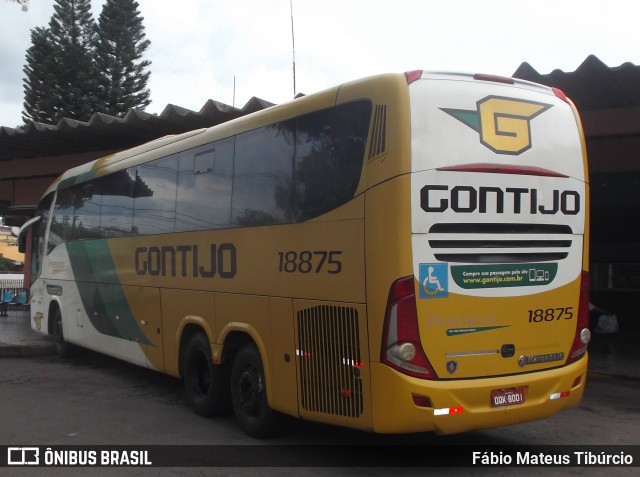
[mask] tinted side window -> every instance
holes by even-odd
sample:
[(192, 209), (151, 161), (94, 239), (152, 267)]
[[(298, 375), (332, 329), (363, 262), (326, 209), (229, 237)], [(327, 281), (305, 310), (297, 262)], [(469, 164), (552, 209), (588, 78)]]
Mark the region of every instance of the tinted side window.
[(144, 164), (138, 165), (134, 195), (134, 206), (133, 229), (134, 233), (141, 235), (168, 233), (174, 231), (178, 161), (177, 156), (171, 156)]
[(47, 253), (51, 252), (56, 246), (66, 241), (71, 239), (73, 227), (75, 219), (74, 214), (74, 200), (75, 194), (72, 188), (57, 190), (56, 200), (53, 212), (48, 241)]
[(193, 149), (182, 154), (179, 162), (176, 216), (176, 232), (196, 230), (223, 228), (229, 227), (230, 223), (234, 144), (234, 137)]
[(241, 226), (254, 226), (287, 223), (291, 223), (291, 212), (294, 145), (293, 122), (283, 122), (254, 130), (238, 135), (236, 139), (232, 202), (232, 225)]
[(297, 119), (297, 131), (295, 173), (295, 199), (294, 220), (298, 222), (316, 217), (341, 205), (353, 198), (360, 179), (371, 114), (371, 103), (367, 101), (357, 101), (303, 116)]
[(36, 216), (40, 216), (41, 218), (38, 224), (34, 225), (32, 229), (32, 238), (30, 267), (31, 273), (31, 284), (40, 275), (45, 252), (45, 248), (44, 239), (49, 217), (51, 203), (54, 195), (50, 192), (40, 203), (36, 212)]
[(74, 212), (74, 217), (71, 240), (84, 239), (92, 239), (101, 237), (99, 232), (101, 197), (94, 181), (81, 184), (73, 187), (75, 193), (74, 202), (75, 207)]
[(132, 230), (133, 217), (134, 195), (136, 172), (135, 167), (130, 169), (119, 171), (98, 180), (98, 186), (102, 196), (101, 207), (100, 230), (102, 238), (108, 238), (126, 236), (130, 235)]

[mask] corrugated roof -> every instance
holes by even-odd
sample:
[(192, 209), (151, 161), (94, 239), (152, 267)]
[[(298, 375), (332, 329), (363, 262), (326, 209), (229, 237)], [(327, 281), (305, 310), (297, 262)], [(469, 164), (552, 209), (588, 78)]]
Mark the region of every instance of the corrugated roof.
[(623, 64), (617, 67), (609, 67), (594, 55), (590, 55), (585, 60), (574, 72), (565, 72), (557, 69), (548, 74), (539, 74), (529, 63), (523, 62), (513, 75), (515, 77), (559, 88), (565, 92), (572, 100), (580, 111), (588, 111), (635, 106), (640, 106), (640, 67), (629, 62)]
[(55, 125), (32, 123), (23, 128), (0, 127), (0, 161), (86, 152), (100, 150), (121, 149), (131, 147), (170, 134), (177, 134), (191, 130), (215, 125), (270, 107), (273, 103), (254, 97), (240, 109), (209, 99), (198, 112), (170, 104), (158, 115), (132, 109), (122, 118), (96, 112), (87, 122), (64, 118)]
[[(55, 126), (35, 122), (23, 128), (0, 127), (0, 161), (79, 153), (102, 150), (125, 149), (170, 134), (176, 134), (199, 128), (213, 126), (274, 105), (266, 101), (255, 97), (240, 109), (209, 99), (198, 112), (170, 104), (158, 115), (131, 109), (123, 118), (97, 113), (87, 122), (64, 118)], [(529, 63), (523, 62), (512, 76), (562, 89), (575, 103), (580, 112), (640, 106), (640, 66), (627, 62), (617, 67), (609, 67), (595, 56), (591, 55), (573, 72), (555, 70), (548, 74), (540, 74)]]

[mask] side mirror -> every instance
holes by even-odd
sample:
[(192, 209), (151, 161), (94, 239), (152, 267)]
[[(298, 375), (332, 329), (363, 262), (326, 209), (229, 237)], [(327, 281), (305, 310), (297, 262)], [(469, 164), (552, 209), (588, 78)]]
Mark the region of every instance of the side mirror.
[(18, 249), (19, 252), (24, 254), (26, 251), (26, 245), (27, 239), (26, 234), (22, 234), (24, 235), (19, 236), (17, 241)]

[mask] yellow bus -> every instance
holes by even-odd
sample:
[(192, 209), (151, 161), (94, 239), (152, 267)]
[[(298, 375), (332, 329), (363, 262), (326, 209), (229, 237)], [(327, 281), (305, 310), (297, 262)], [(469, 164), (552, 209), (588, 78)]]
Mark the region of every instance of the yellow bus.
[(31, 248), (31, 312), (33, 329), (54, 336), (59, 354), (75, 344), (183, 379), (188, 402), (198, 414), (210, 416), (233, 411), (242, 429), (254, 438), (277, 433), (285, 416), (382, 433), (429, 431), (446, 434), (541, 419), (577, 404), (583, 393), (587, 369), (588, 317), (588, 179), (584, 141), (577, 111), (562, 91), (520, 80), (491, 76), (414, 71), (402, 74), (386, 74), (351, 82), (206, 129), (163, 138), (66, 171), (44, 194), (35, 218), (21, 229)]

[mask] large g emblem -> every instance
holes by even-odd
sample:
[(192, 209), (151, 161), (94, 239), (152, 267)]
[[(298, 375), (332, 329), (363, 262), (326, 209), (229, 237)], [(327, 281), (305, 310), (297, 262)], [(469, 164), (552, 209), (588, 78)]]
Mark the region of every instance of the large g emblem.
[(448, 109), (442, 108), (442, 110), (476, 131), (480, 134), (480, 142), (485, 146), (495, 152), (501, 154), (518, 155), (532, 147), (530, 121), (551, 107), (553, 105), (532, 101), (518, 100), (511, 98), (496, 96), (488, 96), (476, 103), (476, 111), (470, 110)]

